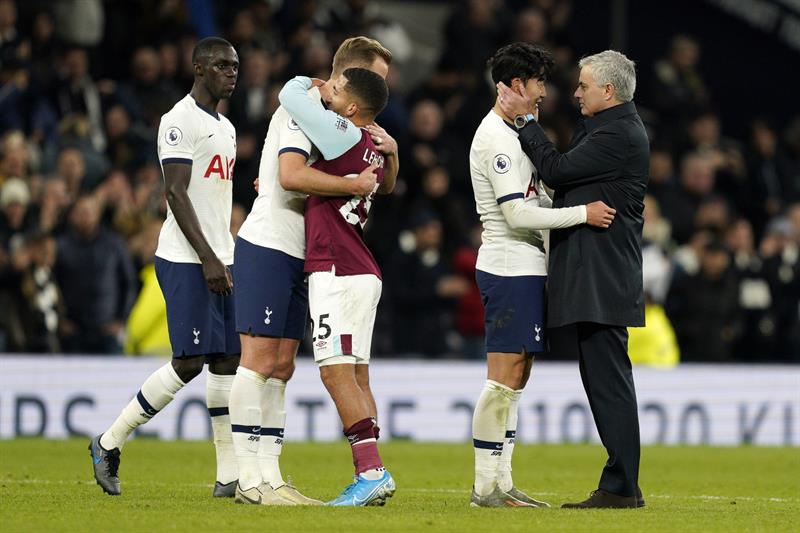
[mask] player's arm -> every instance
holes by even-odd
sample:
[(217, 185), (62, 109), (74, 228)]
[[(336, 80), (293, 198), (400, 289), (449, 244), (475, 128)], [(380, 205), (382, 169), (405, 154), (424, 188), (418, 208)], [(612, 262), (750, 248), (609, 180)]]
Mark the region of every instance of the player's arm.
[(232, 280), (228, 269), (216, 255), (204, 236), (196, 213), (187, 192), (191, 177), (191, 163), (181, 162), (163, 162), (164, 175), (165, 179), (166, 199), (179, 227), (190, 244), (197, 254), (201, 262), (204, 276), (211, 292), (222, 294), (230, 294), (232, 287)]
[(384, 156), (385, 160), (384, 173), (384, 178), (377, 190), (377, 194), (389, 194), (393, 191), (396, 184), (396, 179), (399, 172), (399, 167), (398, 146), (396, 140), (377, 124), (374, 123), (366, 126), (367, 131), (369, 132), (376, 147)]
[(565, 208), (549, 208), (537, 206), (524, 201), (525, 196), (518, 185), (523, 181), (519, 175), (520, 164), (499, 152), (487, 156), (488, 152), (483, 157), (485, 164), (485, 171), (494, 191), (496, 200), (506, 221), (511, 228), (535, 230), (565, 228), (585, 223), (601, 227), (608, 227), (613, 219), (613, 211), (601, 202)]
[(285, 190), (294, 191), (317, 196), (365, 196), (374, 192), (376, 183), (375, 164), (364, 169), (356, 178), (347, 178), (326, 173), (306, 165), (307, 155), (294, 151), (285, 151), (279, 155), (279, 180), (281, 185)]
[(308, 93), (312, 86), (312, 79), (302, 76), (297, 76), (285, 84), (279, 95), (280, 102), (310, 141), (317, 147), (326, 160), (332, 160), (342, 155), (358, 143), (362, 136), (360, 129), (347, 119), (332, 111), (326, 109)]

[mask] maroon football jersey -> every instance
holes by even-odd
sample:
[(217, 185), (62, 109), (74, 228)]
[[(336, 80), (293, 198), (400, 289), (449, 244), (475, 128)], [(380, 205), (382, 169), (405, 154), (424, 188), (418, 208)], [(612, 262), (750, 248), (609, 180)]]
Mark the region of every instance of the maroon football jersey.
[[(363, 240), (363, 227), (366, 223), (374, 192), (368, 196), (328, 197), (309, 196), (306, 202), (305, 217), (306, 251), (305, 272), (330, 271), (334, 265), (337, 276), (371, 274), (381, 277), (380, 269)], [(373, 163), (379, 165), (375, 172), (378, 185), (384, 180), (384, 157), (376, 148), (369, 134), (362, 129), (362, 139), (344, 154), (333, 160), (318, 159), (312, 167), (329, 174), (343, 176), (360, 173)]]

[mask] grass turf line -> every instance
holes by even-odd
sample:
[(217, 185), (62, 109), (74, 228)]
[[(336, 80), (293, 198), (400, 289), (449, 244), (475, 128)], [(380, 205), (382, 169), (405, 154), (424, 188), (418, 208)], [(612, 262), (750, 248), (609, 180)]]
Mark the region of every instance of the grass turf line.
[[(403, 442), (381, 444), (383, 460), (397, 481), (398, 491), (385, 507), (355, 509), (263, 507), (235, 505), (231, 500), (211, 499), (214, 470), (213, 444), (206, 442), (161, 442), (142, 439), (129, 442), (124, 449), (120, 471), (123, 495), (107, 497), (93, 481), (87, 439), (56, 441), (23, 439), (0, 442), (0, 527), (4, 531), (243, 531), (257, 528), (272, 531), (479, 531), (656, 531), (796, 531), (800, 520), (800, 450), (783, 448), (648, 447), (643, 449), (641, 483), (648, 506), (640, 510), (572, 511), (557, 509), (469, 509), (468, 504), (474, 462), (470, 445), (423, 444)], [(595, 485), (605, 456), (602, 447), (588, 445), (548, 446), (518, 445), (515, 450), (514, 477), (517, 487), (556, 506), (564, 502), (582, 500)], [(348, 483), (353, 470), (346, 442), (305, 444), (288, 442), (283, 452), (282, 469), (306, 495), (323, 499), (333, 499)]]

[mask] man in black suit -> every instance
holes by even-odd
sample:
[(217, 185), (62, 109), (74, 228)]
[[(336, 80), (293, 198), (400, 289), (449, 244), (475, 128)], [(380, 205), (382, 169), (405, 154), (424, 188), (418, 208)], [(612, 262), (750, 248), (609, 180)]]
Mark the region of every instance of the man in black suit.
[(531, 107), (526, 97), (498, 83), (499, 102), (506, 115), (515, 117), (523, 150), (531, 158), (547, 186), (555, 190), (554, 207), (569, 207), (600, 199), (616, 210), (616, 219), (607, 230), (584, 225), (551, 231), (548, 282), (548, 325), (567, 339), (578, 356), (581, 376), (600, 437), (609, 454), (596, 491), (584, 502), (563, 505), (568, 508), (639, 507), (645, 505), (638, 486), (640, 443), (637, 404), (631, 365), (627, 352), (628, 333), (626, 326), (644, 326), (644, 307), (641, 245), (644, 199), (648, 179), (649, 143), (644, 127), (632, 101), (636, 82), (634, 64), (621, 53), (609, 50), (582, 59), (579, 84), (575, 94), (585, 119), (574, 135), (569, 152), (560, 154), (538, 123), (538, 106)]

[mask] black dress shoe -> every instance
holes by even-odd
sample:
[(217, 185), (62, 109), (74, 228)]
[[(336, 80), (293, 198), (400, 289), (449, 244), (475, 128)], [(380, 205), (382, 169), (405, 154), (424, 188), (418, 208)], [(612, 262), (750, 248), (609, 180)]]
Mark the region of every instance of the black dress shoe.
[[(566, 503), (561, 506), (562, 508), (573, 509), (604, 508), (635, 508), (639, 507), (639, 499), (635, 496), (622, 496), (599, 489), (592, 492), (589, 498), (581, 502), (575, 503)], [(644, 502), (641, 500), (643, 506)]]
[(636, 491), (636, 507), (638, 508), (645, 507), (645, 500), (644, 500), (642, 492), (639, 486), (637, 484)]

